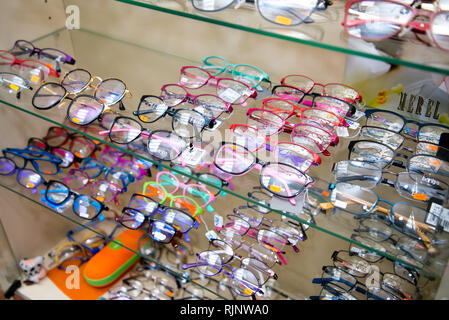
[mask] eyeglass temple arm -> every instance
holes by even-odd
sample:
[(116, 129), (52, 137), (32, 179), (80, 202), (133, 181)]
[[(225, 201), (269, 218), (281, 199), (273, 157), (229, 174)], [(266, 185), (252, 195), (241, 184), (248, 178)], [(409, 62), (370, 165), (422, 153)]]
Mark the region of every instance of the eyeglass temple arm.
[[(434, 232), (436, 228), (426, 224), (415, 220), (411, 221), (416, 227), (416, 231), (423, 241), (426, 246), (429, 250), (435, 250), (431, 245), (431, 241), (421, 230), (421, 228), (428, 231)], [(350, 199), (356, 203), (362, 204), (368, 206), (372, 206), (372, 203), (348, 194), (344, 194), (346, 198)], [(388, 216), (390, 215), (390, 211), (388, 209), (378, 206), (376, 206), (372, 211), (378, 211)], [(335, 207), (329, 202), (327, 203), (320, 203), (320, 207), (325, 210), (331, 209)], [(404, 220), (407, 222), (411, 219), (408, 218), (393, 212), (391, 212), (394, 216)]]

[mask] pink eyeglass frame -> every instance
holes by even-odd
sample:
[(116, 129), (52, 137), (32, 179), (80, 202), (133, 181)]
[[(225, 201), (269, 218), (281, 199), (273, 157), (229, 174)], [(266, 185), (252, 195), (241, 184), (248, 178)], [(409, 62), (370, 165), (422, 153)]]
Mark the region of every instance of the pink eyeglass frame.
[[(181, 68), (180, 73), (180, 80), (178, 84), (183, 87), (185, 87), (182, 83), (181, 79), (186, 69), (190, 68), (191, 69), (196, 69), (200, 70), (208, 75), (208, 79), (201, 85), (197, 87), (193, 88), (191, 88), (187, 87), (187, 88), (192, 89), (198, 89), (203, 87), (206, 85), (215, 86), (217, 91), (217, 96), (219, 96), (218, 93), (218, 89), (220, 81), (225, 80), (226, 80), (238, 83), (246, 87), (251, 93), (249, 96), (245, 98), (242, 102), (236, 103), (230, 103), (233, 104), (241, 104), (242, 106), (246, 106), (247, 104), (246, 103), (247, 99), (251, 98), (255, 99), (257, 96), (257, 91), (249, 86), (243, 82), (230, 78), (222, 78), (216, 77), (212, 75), (206, 70), (202, 68), (194, 66), (185, 66)], [(211, 79), (215, 80), (215, 83), (211, 83)]]

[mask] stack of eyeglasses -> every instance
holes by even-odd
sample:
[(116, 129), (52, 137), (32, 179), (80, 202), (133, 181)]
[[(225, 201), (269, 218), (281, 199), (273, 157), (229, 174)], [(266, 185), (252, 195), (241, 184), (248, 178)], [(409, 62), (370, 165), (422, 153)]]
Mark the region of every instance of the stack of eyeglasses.
[[(369, 109), (365, 111), (366, 125), (361, 128), (359, 134), (366, 139), (350, 141), (348, 160), (340, 161), (334, 164), (333, 172), (337, 183), (332, 186), (331, 204), (346, 212), (357, 215), (366, 215), (373, 212), (377, 212), (387, 215), (393, 227), (402, 233), (415, 239), (423, 241), (429, 248), (434, 240), (438, 225), (445, 224), (439, 217), (429, 210), (434, 202), (446, 206), (448, 197), (448, 188), (445, 168), (449, 168), (448, 156), (449, 151), (440, 145), (444, 142), (441, 137), (449, 132), (449, 128), (438, 124), (417, 124), (418, 129), (414, 130), (405, 125), (410, 122), (398, 114), (390, 111)], [(394, 204), (384, 199), (380, 199), (376, 193), (372, 190), (382, 184), (394, 187), (400, 196), (417, 204), (405, 202), (398, 202)], [(397, 151), (400, 149), (410, 151), (402, 145), (407, 139), (415, 143), (414, 153), (411, 157)], [(385, 170), (393, 166), (405, 167), (408, 171), (397, 173)], [(382, 177), (386, 174), (396, 175), (396, 181), (391, 181)], [(394, 158), (399, 156), (407, 159), (406, 165)]]
[(332, 5), (332, 2), (325, 0), (313, 0), (308, 2), (281, 0), (275, 2), (268, 0), (245, 1), (239, 0), (214, 0), (210, 1), (198, 0), (192, 0), (192, 6), (197, 10), (205, 12), (215, 12), (227, 9), (235, 4), (234, 8), (237, 9), (243, 4), (248, 3), (252, 7), (255, 5), (261, 17), (273, 24), (284, 26), (296, 26), (305, 23), (310, 23), (314, 22), (312, 17), (314, 13), (326, 10), (328, 6)]
[(21, 99), (21, 94), (23, 90), (33, 90), (33, 85), (38, 85), (52, 77), (59, 78), (61, 71), (61, 64), (68, 64), (72, 65), (76, 62), (71, 56), (57, 49), (51, 48), (37, 48), (31, 42), (24, 40), (17, 40), (9, 51), (5, 50), (0, 50), (0, 65), (1, 69), (0, 76), (0, 88), (12, 94), (16, 95), (17, 99)]
[(418, 283), (420, 276), (419, 272), (412, 268), (397, 261), (392, 262), (392, 265), (394, 273), (388, 272), (384, 273), (380, 271), (380, 266), (375, 264), (382, 260), (383, 257), (372, 251), (367, 250), (351, 244), (349, 251), (345, 250), (335, 251), (332, 255), (333, 266), (322, 266), (322, 276), (311, 281), (322, 286), (318, 296), (309, 297), (314, 300), (361, 300), (365, 299), (370, 300), (412, 300), (420, 298), (420, 287), (418, 287)]

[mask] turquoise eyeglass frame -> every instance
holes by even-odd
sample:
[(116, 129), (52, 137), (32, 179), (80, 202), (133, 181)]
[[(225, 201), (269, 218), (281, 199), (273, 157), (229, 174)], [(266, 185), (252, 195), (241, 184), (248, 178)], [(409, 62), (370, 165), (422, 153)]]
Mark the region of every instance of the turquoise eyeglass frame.
[[(247, 78), (251, 80), (257, 80), (257, 78), (252, 75), (243, 73), (236, 71), (236, 68), (241, 67), (247, 67), (252, 68), (256, 70), (262, 74), (262, 78), (254, 85), (250, 87), (259, 91), (260, 91), (260, 83), (264, 82), (268, 83), (271, 89), (271, 82), (269, 79), (269, 75), (261, 69), (251, 65), (245, 64), (232, 64), (228, 62), (225, 58), (218, 56), (208, 56), (203, 59), (203, 64), (205, 64), (201, 67), (209, 71), (212, 69), (216, 69), (219, 71), (216, 73), (210, 73), (215, 76), (219, 75), (223, 73), (230, 73), (233, 77), (237, 76)], [(207, 60), (215, 58), (221, 60), (225, 63), (225, 66), (219, 66), (211, 63)], [(234, 80), (240, 80), (239, 78)]]

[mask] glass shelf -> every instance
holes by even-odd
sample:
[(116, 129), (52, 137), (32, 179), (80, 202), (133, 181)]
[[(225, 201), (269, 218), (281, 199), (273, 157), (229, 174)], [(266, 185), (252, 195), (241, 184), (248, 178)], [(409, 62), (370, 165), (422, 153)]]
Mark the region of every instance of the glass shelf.
[[(200, 63), (172, 55), (167, 55), (160, 51), (117, 40), (89, 30), (69, 31), (62, 29), (40, 38), (34, 43), (41, 47), (52, 47), (59, 48), (74, 56), (77, 60), (76, 67), (88, 69), (92, 74), (103, 78), (116, 77), (123, 80), (133, 95), (131, 99), (125, 99), (126, 111), (119, 113), (134, 118), (132, 111), (136, 110), (141, 95), (148, 94), (159, 95), (161, 86), (167, 83), (177, 83), (180, 68), (185, 65), (200, 65)], [(7, 108), (25, 113), (38, 121), (42, 120), (50, 125), (60, 126), (81, 134), (114, 148), (153, 163), (162, 169), (184, 174), (165, 163), (157, 162), (145, 155), (135, 153), (122, 146), (112, 144), (106, 135), (98, 135), (99, 130), (103, 130), (96, 124), (89, 127), (87, 131), (65, 119), (67, 102), (50, 110), (37, 110), (30, 104), (33, 92), (23, 92), (20, 100), (10, 95), (1, 95), (2, 108)], [(382, 252), (372, 247), (368, 247), (350, 238), (359, 222), (351, 215), (343, 213), (332, 214), (330, 210), (326, 214), (315, 212), (313, 221), (309, 219), (310, 215), (304, 214), (303, 210), (284, 210), (274, 209), (270, 214), (273, 219), (287, 219), (311, 227), (312, 233), (317, 231), (376, 252), (392, 260), (414, 266), (393, 252)], [(227, 187), (223, 190), (228, 196), (219, 198), (212, 205), (217, 213), (224, 217), (228, 214), (232, 214), (232, 208), (248, 204), (252, 205), (256, 204), (271, 210), (270, 203), (261, 204), (248, 196), (248, 191), (259, 186), (259, 172), (254, 170), (244, 176), (232, 178), (234, 189)], [(323, 157), (321, 166), (311, 168), (310, 173), (317, 181), (317, 192), (323, 198), (319, 201), (328, 202), (322, 192), (327, 190), (330, 178), (331, 166), (336, 161), (347, 158), (347, 142), (343, 141), (340, 145), (330, 150), (332, 157)], [(431, 264), (423, 266), (422, 271), (438, 278), (442, 275), (441, 263), (447, 261), (446, 257), (436, 257), (431, 258)], [(247, 107), (235, 106), (235, 111), (231, 118), (233, 123), (245, 123)], [(171, 129), (171, 117), (143, 126), (150, 129)], [(223, 138), (212, 141), (215, 145), (230, 136), (226, 131), (230, 123), (228, 119), (216, 132)], [(209, 225), (213, 225), (213, 214), (205, 213), (204, 218), (209, 220)], [(260, 105), (261, 100), (248, 102), (252, 105)], [(146, 68), (140, 68), (141, 61), (147, 61)], [(392, 194), (386, 188), (381, 194)], [(229, 206), (228, 199), (232, 199), (234, 207)], [(289, 137), (285, 136), (278, 139), (289, 141)], [(112, 106), (111, 110), (118, 111), (117, 106)], [(207, 185), (213, 187), (208, 181), (201, 181)], [(197, 181), (197, 176), (188, 176)], [(148, 76), (148, 70), (154, 76)], [(312, 192), (307, 197), (313, 198)], [(50, 79), (56, 82), (60, 79)], [(201, 172), (209, 170), (203, 168)], [(101, 53), (108, 52), (106, 56)], [(1, 147), (14, 147), (4, 145)]]
[(399, 65), (444, 74), (449, 74), (449, 54), (437, 48), (428, 46), (416, 40), (411, 32), (400, 38), (392, 38), (377, 42), (369, 42), (349, 37), (341, 24), (344, 16), (344, 8), (346, 1), (338, 1), (324, 11), (312, 15), (313, 23), (290, 27), (282, 26), (269, 22), (261, 17), (254, 4), (248, 3), (235, 10), (232, 6), (228, 9), (217, 12), (202, 12), (193, 8), (191, 0), (116, 0), (116, 1), (153, 10), (249, 32), (265, 36), (303, 44), (351, 55), (378, 60), (395, 65)]

